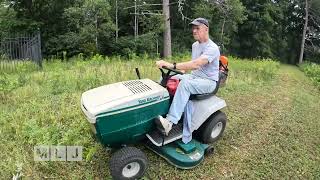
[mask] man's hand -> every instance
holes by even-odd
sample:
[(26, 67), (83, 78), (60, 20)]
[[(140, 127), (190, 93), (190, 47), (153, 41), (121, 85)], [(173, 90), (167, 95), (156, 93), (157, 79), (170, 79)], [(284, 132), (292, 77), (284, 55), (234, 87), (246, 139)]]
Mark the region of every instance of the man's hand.
[(160, 61), (156, 61), (156, 65), (160, 68), (163, 68), (161, 67), (165, 66), (169, 68), (173, 68), (173, 64), (170, 63), (163, 60), (158, 60)]

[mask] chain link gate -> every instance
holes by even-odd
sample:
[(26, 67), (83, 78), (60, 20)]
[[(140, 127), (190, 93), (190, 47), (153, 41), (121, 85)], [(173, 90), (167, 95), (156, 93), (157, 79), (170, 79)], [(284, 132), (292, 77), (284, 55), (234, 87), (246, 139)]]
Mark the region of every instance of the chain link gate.
[(42, 59), (41, 44), (41, 40), (40, 31), (36, 31), (38, 32), (26, 34), (10, 37), (6, 37), (1, 40), (0, 53), (0, 55), (11, 60), (29, 60), (33, 61), (39, 65), (39, 67), (42, 67)]

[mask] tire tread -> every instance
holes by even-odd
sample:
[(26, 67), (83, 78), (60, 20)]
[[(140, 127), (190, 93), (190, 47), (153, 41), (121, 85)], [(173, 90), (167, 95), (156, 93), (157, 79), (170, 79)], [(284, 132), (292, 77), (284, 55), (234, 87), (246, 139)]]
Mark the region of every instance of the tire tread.
[[(147, 168), (148, 161), (146, 156), (142, 151), (137, 148), (133, 147), (124, 147), (113, 154), (109, 162), (109, 166), (111, 175), (114, 179), (121, 179), (119, 180), (126, 179), (134, 179), (138, 178), (144, 174)], [(125, 165), (129, 162), (135, 160), (133, 159), (137, 159), (142, 162), (144, 167), (140, 167), (143, 168), (142, 172), (140, 172), (135, 176), (131, 178), (128, 178), (122, 177), (122, 170), (124, 166)]]

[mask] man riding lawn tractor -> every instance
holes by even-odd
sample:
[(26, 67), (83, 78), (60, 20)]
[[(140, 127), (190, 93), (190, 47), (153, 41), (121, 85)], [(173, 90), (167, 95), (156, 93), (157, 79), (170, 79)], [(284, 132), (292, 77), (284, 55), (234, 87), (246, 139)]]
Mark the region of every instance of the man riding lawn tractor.
[(177, 75), (173, 77), (180, 79), (180, 82), (175, 93), (168, 113), (165, 119), (160, 115), (158, 124), (163, 128), (166, 136), (172, 128), (173, 124), (177, 124), (184, 111), (183, 134), (182, 141), (186, 144), (191, 141), (192, 137), (191, 125), (191, 121), (193, 110), (193, 102), (188, 100), (191, 94), (199, 94), (210, 93), (214, 91), (217, 85), (219, 78), (219, 60), (220, 54), (218, 46), (209, 38), (209, 24), (207, 20), (203, 18), (198, 18), (191, 22), (193, 36), (196, 41), (192, 46), (192, 60), (187, 62), (177, 63), (172, 64), (162, 60), (156, 62), (156, 65), (161, 68), (165, 66), (171, 68), (185, 71), (192, 70), (191, 74)]
[[(193, 34), (196, 41), (192, 46), (192, 60), (188, 62), (176, 63), (169, 63), (163, 60), (155, 62), (163, 75), (160, 84), (150, 79), (141, 79), (137, 68), (136, 72), (139, 79), (113, 83), (92, 89), (83, 93), (81, 99), (81, 108), (90, 124), (95, 137), (105, 146), (116, 150), (112, 155), (109, 163), (110, 173), (114, 179), (137, 179), (143, 176), (148, 167), (148, 160), (144, 152), (132, 146), (140, 142), (154, 152), (176, 167), (183, 169), (190, 169), (195, 167), (203, 161), (205, 155), (210, 155), (214, 151), (211, 143), (216, 142), (222, 135), (226, 126), (227, 116), (220, 110), (227, 106), (224, 100), (215, 95), (221, 82), (225, 81), (227, 70), (227, 66), (219, 66), (220, 53), (217, 45), (208, 38), (209, 22), (203, 18), (198, 18), (191, 22)], [(185, 74), (178, 70), (192, 70), (191, 74)], [(194, 131), (195, 137), (191, 138)]]

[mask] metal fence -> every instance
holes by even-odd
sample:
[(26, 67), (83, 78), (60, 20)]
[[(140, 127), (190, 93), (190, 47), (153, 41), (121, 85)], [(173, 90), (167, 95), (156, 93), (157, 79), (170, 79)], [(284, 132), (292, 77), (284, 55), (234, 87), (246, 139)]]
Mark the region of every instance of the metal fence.
[(0, 54), (3, 58), (11, 60), (24, 60), (22, 61), (29, 60), (36, 62), (41, 68), (42, 64), (41, 42), (41, 37), (39, 31), (35, 32), (37, 33), (24, 34), (16, 35), (8, 37), (6, 37), (1, 40), (0, 49)]

